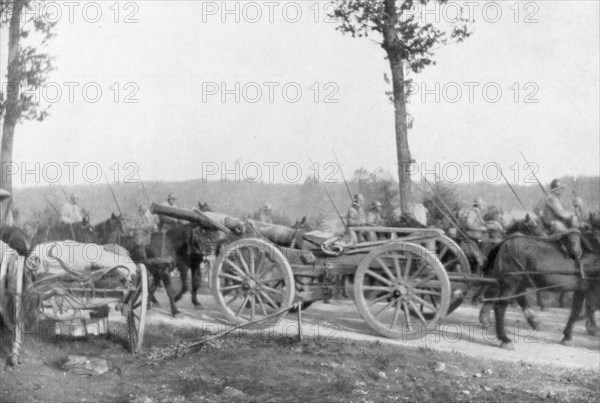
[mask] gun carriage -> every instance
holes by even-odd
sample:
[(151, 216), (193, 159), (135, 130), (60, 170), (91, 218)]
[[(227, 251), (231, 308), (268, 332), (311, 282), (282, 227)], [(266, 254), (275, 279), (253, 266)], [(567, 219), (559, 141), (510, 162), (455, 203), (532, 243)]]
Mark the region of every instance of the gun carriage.
[[(205, 228), (222, 231), (227, 234), (227, 242), (221, 246), (212, 270), (212, 294), (222, 314), (232, 323), (244, 323), (264, 318), (300, 302), (305, 309), (314, 301), (331, 299), (336, 289), (350, 289), (360, 315), (376, 333), (390, 338), (419, 337), (439, 320), (459, 306), (463, 299), (471, 275), (468, 260), (458, 245), (439, 230), (431, 229), (372, 227), (350, 227), (342, 236), (318, 231), (306, 232), (302, 230), (250, 220), (245, 221), (219, 213), (202, 212), (152, 204), (150, 210), (154, 213), (189, 221)], [(355, 242), (366, 232), (376, 232), (378, 241)], [(280, 319), (285, 312), (275, 318)]]

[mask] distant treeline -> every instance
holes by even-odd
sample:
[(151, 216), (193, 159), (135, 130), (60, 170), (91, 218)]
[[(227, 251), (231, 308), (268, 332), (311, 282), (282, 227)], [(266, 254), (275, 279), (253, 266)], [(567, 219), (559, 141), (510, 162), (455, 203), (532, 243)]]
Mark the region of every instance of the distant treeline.
[[(241, 217), (255, 212), (267, 203), (272, 206), (275, 214), (287, 217), (293, 221), (303, 217), (333, 219), (338, 216), (321, 185), (308, 178), (303, 184), (280, 184), (225, 181), (204, 181), (200, 179), (184, 182), (144, 182), (150, 201), (163, 202), (170, 192), (177, 196), (177, 205), (186, 208), (195, 207), (198, 202), (207, 203), (213, 210)], [(15, 189), (13, 206), (18, 210), (19, 222), (55, 213), (42, 193), (58, 211), (67, 200), (59, 186), (47, 186)], [(368, 203), (380, 198), (391, 207), (397, 203), (397, 184), (388, 173), (382, 171), (368, 172), (361, 168), (348, 183), (351, 193), (363, 193)], [(508, 211), (523, 211), (510, 189), (504, 184), (494, 184), (479, 182), (470, 184), (447, 184), (464, 204), (470, 203), (473, 198), (481, 196), (490, 204)], [(67, 194), (76, 193), (80, 198), (80, 205), (91, 211), (92, 222), (98, 222), (109, 217), (111, 213), (119, 213), (107, 184), (62, 186)], [(600, 210), (600, 177), (566, 177), (562, 180), (568, 185), (563, 202), (570, 205), (575, 193), (584, 200), (589, 210)], [(132, 216), (139, 204), (149, 204), (140, 183), (118, 183), (112, 185), (122, 212)], [(325, 184), (341, 214), (344, 215), (350, 204), (350, 197), (344, 183)], [(538, 184), (525, 186), (519, 185), (513, 187), (529, 210), (543, 195)], [(416, 201), (423, 202), (424, 193), (431, 193), (427, 183), (415, 183), (414, 194)]]

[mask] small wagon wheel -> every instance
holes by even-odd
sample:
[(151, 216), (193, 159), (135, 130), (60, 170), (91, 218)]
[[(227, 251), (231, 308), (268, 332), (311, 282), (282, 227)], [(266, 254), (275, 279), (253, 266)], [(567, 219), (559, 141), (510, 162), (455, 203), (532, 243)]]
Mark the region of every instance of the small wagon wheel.
[[(245, 238), (227, 245), (217, 259), (213, 267), (212, 284), (213, 296), (222, 314), (230, 321), (234, 323), (244, 323), (261, 319), (290, 306), (294, 302), (295, 289), (294, 276), (287, 260), (284, 256), (274, 245), (259, 239)], [(285, 313), (274, 317), (274, 321), (278, 321)]]
[(145, 328), (146, 314), (148, 298), (148, 281), (146, 267), (142, 264), (138, 264), (136, 274), (133, 281), (133, 288), (127, 301), (127, 308), (128, 346), (131, 353), (141, 352)]
[[(434, 253), (418, 245), (404, 242), (392, 242), (374, 249), (362, 259), (355, 275), (354, 282), (355, 303), (361, 316), (373, 330), (386, 337), (411, 339), (423, 336), (427, 330), (431, 330), (440, 319), (446, 315), (450, 301), (450, 283), (444, 267)], [(427, 300), (430, 295), (436, 296), (437, 303), (433, 304)]]
[[(444, 267), (447, 273), (455, 273), (470, 274), (471, 270), (468, 259), (464, 252), (457, 243), (447, 236), (440, 235), (434, 239), (428, 242), (422, 242), (421, 245), (429, 249), (435, 247), (435, 253), (438, 258)], [(453, 291), (446, 316), (455, 310), (462, 304), (464, 296), (458, 290), (457, 294)], [(430, 303), (438, 304), (437, 298), (433, 295), (429, 295), (427, 299)], [(430, 244), (434, 242), (434, 246)]]
[(4, 250), (1, 257), (0, 272), (0, 313), (3, 319), (8, 322), (4, 324), (13, 327), (13, 334), (9, 364), (14, 365), (18, 364), (19, 357), (22, 344), (22, 336), (23, 328), (21, 307), (22, 303), (23, 272), (24, 260), (22, 257), (17, 256), (16, 252), (11, 252)]

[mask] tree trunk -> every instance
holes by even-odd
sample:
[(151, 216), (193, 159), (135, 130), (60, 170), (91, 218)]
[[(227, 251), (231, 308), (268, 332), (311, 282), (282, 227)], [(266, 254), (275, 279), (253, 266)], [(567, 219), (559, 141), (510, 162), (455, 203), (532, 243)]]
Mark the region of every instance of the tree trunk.
[(383, 37), (384, 35), (382, 46), (386, 51), (390, 65), (393, 85), (395, 124), (396, 141), (398, 168), (400, 200), (400, 207), (403, 212), (410, 212), (410, 206), (412, 198), (411, 188), (410, 167), (412, 162), (408, 142), (408, 133), (406, 103), (404, 87), (403, 49), (404, 47), (397, 35), (396, 25), (398, 18), (395, 2), (395, 0), (385, 0), (385, 6), (386, 18), (384, 22)]
[[(2, 139), (0, 149), (0, 188), (4, 189), (12, 194), (12, 175), (7, 173), (6, 169), (11, 167), (13, 160), (13, 148), (15, 128), (19, 118), (19, 90), (20, 82), (18, 61), (18, 57), (21, 30), (20, 25), (21, 15), (24, 4), (24, 0), (14, 0), (13, 5), (9, 28), (9, 32), (7, 78), (6, 105), (2, 130)], [(4, 213), (7, 203), (5, 200), (0, 209)], [(2, 213), (2, 223), (4, 223), (5, 217)]]

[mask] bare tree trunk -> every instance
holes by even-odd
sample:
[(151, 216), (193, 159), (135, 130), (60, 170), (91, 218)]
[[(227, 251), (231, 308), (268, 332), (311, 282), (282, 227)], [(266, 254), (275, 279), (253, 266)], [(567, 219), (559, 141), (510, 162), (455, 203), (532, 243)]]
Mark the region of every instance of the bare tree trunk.
[(395, 114), (395, 125), (399, 181), (400, 201), (400, 206), (403, 212), (409, 212), (410, 203), (412, 198), (411, 189), (410, 166), (412, 161), (408, 143), (408, 133), (406, 103), (404, 87), (403, 46), (397, 35), (396, 25), (398, 18), (395, 2), (395, 0), (385, 0), (385, 10), (387, 17), (384, 22), (384, 28), (383, 30), (384, 38), (382, 46), (386, 51), (390, 65), (392, 77)]
[[(15, 128), (19, 117), (19, 90), (20, 82), (18, 60), (18, 56), (20, 41), (20, 25), (21, 15), (24, 4), (24, 0), (15, 0), (12, 7), (12, 11), (9, 28), (9, 33), (8, 54), (6, 104), (2, 133), (2, 139), (0, 149), (0, 188), (12, 193), (12, 175), (8, 175), (5, 171), (13, 162), (13, 148)], [(4, 211), (7, 202), (5, 201), (0, 208)], [(3, 213), (2, 222), (6, 218)]]

